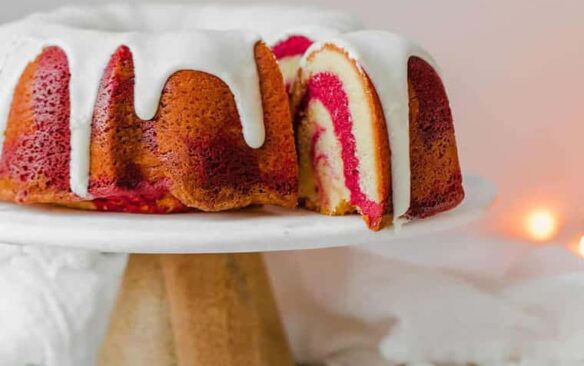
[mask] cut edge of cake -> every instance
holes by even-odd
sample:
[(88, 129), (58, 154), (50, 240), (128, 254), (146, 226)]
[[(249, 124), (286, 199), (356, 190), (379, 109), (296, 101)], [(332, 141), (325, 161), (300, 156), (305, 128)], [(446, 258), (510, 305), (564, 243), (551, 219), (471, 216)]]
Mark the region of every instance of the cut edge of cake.
[(300, 163), (300, 200), (306, 207), (325, 214), (336, 215), (359, 212), (371, 229), (378, 230), (392, 222), (397, 229), (404, 221), (431, 216), (454, 207), (463, 201), (464, 195), (453, 124), (448, 98), (433, 59), (421, 48), (407, 39), (392, 33), (377, 31), (358, 31), (312, 45), (302, 60), (297, 80), (293, 88), (292, 102)]

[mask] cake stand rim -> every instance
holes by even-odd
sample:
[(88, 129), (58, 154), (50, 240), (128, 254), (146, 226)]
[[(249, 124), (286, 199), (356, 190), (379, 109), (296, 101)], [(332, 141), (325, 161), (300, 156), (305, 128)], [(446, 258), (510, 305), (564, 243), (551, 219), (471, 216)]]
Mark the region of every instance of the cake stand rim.
[(392, 226), (375, 233), (367, 229), (361, 218), (355, 215), (349, 216), (331, 217), (300, 209), (292, 210), (268, 206), (223, 213), (194, 213), (170, 215), (145, 215), (87, 211), (43, 206), (21, 206), (10, 203), (0, 203), (0, 243), (16, 245), (39, 245), (92, 250), (115, 253), (177, 254), (234, 253), (266, 252), (316, 249), (388, 242), (422, 236), (468, 224), (484, 215), (496, 198), (496, 187), (486, 179), (475, 175), (464, 175), (466, 197), (462, 204), (451, 210), (423, 220), (415, 220), (405, 224), (398, 232)]

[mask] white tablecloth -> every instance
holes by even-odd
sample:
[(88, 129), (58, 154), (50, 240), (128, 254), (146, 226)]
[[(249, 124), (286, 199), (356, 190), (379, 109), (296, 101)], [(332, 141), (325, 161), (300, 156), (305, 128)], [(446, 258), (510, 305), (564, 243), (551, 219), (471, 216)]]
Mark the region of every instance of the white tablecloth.
[(418, 240), (365, 248), (343, 248), (311, 252), (279, 253), (269, 255), (269, 263), (278, 297), (295, 354), (300, 361), (328, 360), (330, 365), (391, 365), (401, 363), (475, 363), (483, 365), (521, 364), (584, 364), (584, 261), (567, 250), (557, 246), (541, 246), (489, 238), (469, 230), (456, 235), (446, 234)]
[[(325, 363), (330, 366), (385, 366), (403, 363), (418, 365), (473, 362), (484, 365), (523, 364), (576, 364), (584, 361), (584, 261), (559, 246), (541, 246), (486, 237), (470, 230), (373, 247), (362, 247), (268, 254), (267, 259), (278, 299), (296, 358), (303, 363)], [(0, 246), (0, 365), (91, 366), (102, 337), (126, 260), (125, 256), (39, 248), (19, 248)]]

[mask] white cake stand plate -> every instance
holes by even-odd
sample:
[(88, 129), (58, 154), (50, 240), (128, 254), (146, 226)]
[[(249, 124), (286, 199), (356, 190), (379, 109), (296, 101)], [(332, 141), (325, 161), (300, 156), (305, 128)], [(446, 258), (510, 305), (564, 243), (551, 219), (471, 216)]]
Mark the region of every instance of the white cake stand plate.
[(49, 207), (0, 204), (0, 242), (21, 245), (43, 245), (82, 248), (108, 252), (131, 253), (105, 340), (100, 355), (99, 366), (138, 365), (290, 366), (294, 364), (260, 251), (311, 249), (338, 246), (386, 242), (408, 237), (419, 236), (465, 224), (477, 218), (486, 211), (495, 198), (495, 188), (483, 178), (467, 176), (465, 180), (466, 198), (460, 206), (453, 210), (428, 219), (406, 223), (398, 233), (392, 227), (376, 232), (369, 231), (359, 216), (329, 217), (304, 210), (288, 210), (271, 207), (256, 208), (226, 213), (194, 213), (175, 215), (144, 215), (91, 212)]
[(205, 213), (199, 212), (169, 215), (144, 215), (85, 211), (43, 206), (21, 206), (4, 203), (0, 204), (0, 243), (25, 245), (47, 245), (97, 250), (105, 252), (130, 253), (223, 253), (257, 252), (308, 249), (387, 242), (398, 239), (424, 235), (440, 230), (449, 229), (469, 223), (482, 215), (494, 200), (496, 193), (495, 187), (483, 178), (472, 176), (465, 176), (466, 198), (462, 204), (454, 210), (426, 219), (406, 223), (398, 232), (391, 227), (375, 232), (368, 230), (360, 217), (355, 215), (338, 217), (331, 217), (300, 209), (293, 210), (267, 206), (225, 213)]

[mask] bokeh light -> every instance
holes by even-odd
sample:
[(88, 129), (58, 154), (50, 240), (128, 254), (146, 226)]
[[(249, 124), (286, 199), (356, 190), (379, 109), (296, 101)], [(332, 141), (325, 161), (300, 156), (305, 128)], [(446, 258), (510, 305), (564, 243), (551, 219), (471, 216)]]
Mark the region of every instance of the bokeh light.
[(553, 238), (558, 233), (558, 219), (550, 210), (542, 209), (538, 209), (529, 214), (526, 221), (526, 229), (531, 239), (538, 241), (547, 241)]

